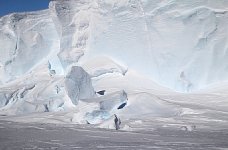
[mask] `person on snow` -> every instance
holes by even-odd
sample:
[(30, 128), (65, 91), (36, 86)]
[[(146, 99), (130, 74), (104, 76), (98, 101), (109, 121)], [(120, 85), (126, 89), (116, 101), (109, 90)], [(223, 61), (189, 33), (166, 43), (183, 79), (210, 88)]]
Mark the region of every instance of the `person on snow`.
[(120, 118), (118, 118), (116, 114), (114, 114), (115, 118), (114, 117), (114, 122), (116, 130), (119, 130), (120, 128), (121, 121)]

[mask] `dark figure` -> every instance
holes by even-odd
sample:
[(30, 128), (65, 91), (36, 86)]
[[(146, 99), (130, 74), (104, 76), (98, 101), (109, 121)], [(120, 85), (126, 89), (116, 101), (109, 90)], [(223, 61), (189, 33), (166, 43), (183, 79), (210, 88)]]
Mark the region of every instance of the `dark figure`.
[(105, 94), (105, 90), (100, 91), (96, 92), (97, 93), (100, 95), (104, 95)]
[(116, 114), (114, 114), (115, 118), (114, 121), (116, 130), (119, 130), (120, 128), (121, 121), (120, 118), (118, 118)]
[(123, 103), (116, 109), (122, 109), (123, 108), (127, 105), (126, 101), (125, 103)]

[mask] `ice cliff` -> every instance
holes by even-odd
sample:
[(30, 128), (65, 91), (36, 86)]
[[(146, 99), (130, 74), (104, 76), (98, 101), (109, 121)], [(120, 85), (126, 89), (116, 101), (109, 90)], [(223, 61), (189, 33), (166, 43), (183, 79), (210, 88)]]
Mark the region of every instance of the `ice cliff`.
[(49, 10), (28, 13), (12, 14), (2, 17), (0, 21), (0, 48), (1, 82), (4, 83), (12, 81), (28, 72), (40, 63), (50, 60), (56, 70), (60, 73), (70, 65), (76, 63), (83, 63), (97, 56), (104, 55), (122, 63), (130, 68), (138, 71), (158, 83), (175, 90), (182, 91), (196, 90), (202, 88), (211, 83), (227, 79), (227, 68), (228, 64), (227, 59), (227, 40), (228, 30), (226, 26), (227, 22), (227, 12), (228, 2), (224, 0), (217, 2), (210, 0), (180, 1), (182, 0), (158, 0), (154, 1), (144, 0), (116, 0), (112, 1), (100, 0), (90, 1), (58, 0), (50, 1)]

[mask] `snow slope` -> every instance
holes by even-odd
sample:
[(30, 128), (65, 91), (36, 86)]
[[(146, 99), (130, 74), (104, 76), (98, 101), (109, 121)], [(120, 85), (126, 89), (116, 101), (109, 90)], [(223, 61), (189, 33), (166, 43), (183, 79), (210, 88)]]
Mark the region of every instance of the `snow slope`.
[[(218, 95), (210, 90), (201, 90), (212, 84), (226, 81), (228, 76), (228, 47), (227, 43), (228, 31), (228, 1), (200, 0), (189, 1), (185, 0), (100, 0), (52, 0), (49, 5), (49, 9), (41, 11), (27, 13), (11, 14), (0, 18), (0, 115), (14, 115), (47, 112), (57, 112), (61, 114), (59, 119), (68, 122), (101, 124), (102, 127), (112, 122), (113, 113), (123, 118), (137, 118), (146, 116), (161, 117), (180, 117), (193, 114), (202, 115), (208, 115), (220, 112), (227, 114), (227, 95), (224, 89), (228, 88), (226, 83)], [(100, 90), (105, 90), (105, 96), (97, 94)], [(121, 106), (125, 106), (121, 109), (117, 109)], [(39, 118), (36, 114), (35, 120)], [(186, 92), (194, 93), (183, 94)]]

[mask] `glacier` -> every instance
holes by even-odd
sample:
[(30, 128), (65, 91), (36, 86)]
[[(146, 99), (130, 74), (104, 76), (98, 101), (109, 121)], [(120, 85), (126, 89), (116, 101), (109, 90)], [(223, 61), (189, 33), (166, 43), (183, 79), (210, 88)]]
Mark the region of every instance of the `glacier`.
[[(161, 1), (157, 0), (152, 2), (144, 0), (140, 1), (136, 0), (108, 1), (64, 1), (59, 0), (55, 1), (51, 1), (48, 10), (28, 13), (11, 14), (1, 18), (1, 83), (12, 81), (30, 71), (40, 63), (50, 61), (51, 64), (59, 74), (63, 74), (69, 65), (76, 63), (82, 64), (98, 57), (107, 57), (118, 64), (134, 69), (161, 85), (180, 92), (195, 91), (206, 87), (210, 84), (226, 80), (227, 72), (227, 64), (225, 60), (227, 59), (227, 28), (225, 27), (227, 15), (227, 2), (224, 0), (218, 3), (211, 0), (197, 0), (193, 2), (183, 1)], [(104, 72), (109, 72), (114, 69), (109, 68)], [(105, 58), (98, 58), (100, 62)]]
[[(39, 11), (20, 13), (13, 13), (0, 18), (0, 120), (26, 122), (80, 124), (94, 124), (96, 127), (114, 129), (113, 122), (113, 115), (117, 114), (122, 120), (121, 130), (139, 130), (142, 123), (154, 122), (150, 126), (161, 126), (165, 128), (172, 128), (189, 131), (214, 128), (225, 129), (228, 121), (227, 113), (228, 99), (227, 91), (228, 85), (228, 26), (228, 0), (217, 1), (213, 0), (196, 0), (192, 1), (184, 0), (79, 0), (51, 0), (48, 9)], [(104, 95), (100, 95), (98, 91), (105, 91)]]

